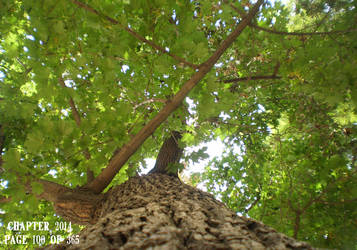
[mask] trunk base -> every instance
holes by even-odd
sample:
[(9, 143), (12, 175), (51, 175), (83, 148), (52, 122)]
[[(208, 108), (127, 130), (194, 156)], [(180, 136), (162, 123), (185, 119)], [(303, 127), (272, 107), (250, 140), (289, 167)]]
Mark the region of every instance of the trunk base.
[(239, 217), (222, 203), (214, 199), (212, 195), (184, 184), (177, 178), (162, 174), (152, 174), (144, 177), (133, 177), (125, 183), (109, 191), (106, 199), (98, 212), (100, 217), (94, 225), (87, 226), (80, 234), (80, 243), (76, 245), (65, 245), (65, 244), (49, 246), (45, 249), (148, 249), (237, 249), (312, 249), (307, 243), (300, 242), (281, 234), (257, 221), (243, 217)]

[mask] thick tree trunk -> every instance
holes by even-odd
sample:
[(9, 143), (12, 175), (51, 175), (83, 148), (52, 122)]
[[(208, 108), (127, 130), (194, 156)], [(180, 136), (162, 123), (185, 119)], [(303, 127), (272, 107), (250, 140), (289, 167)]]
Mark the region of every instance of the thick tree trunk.
[(123, 184), (116, 187), (109, 191), (103, 199), (95, 212), (94, 224), (87, 226), (80, 234), (79, 245), (53, 245), (46, 248), (48, 249), (167, 249), (294, 249), (312, 249), (307, 243), (299, 242), (281, 234), (257, 221), (238, 216), (222, 203), (216, 200), (209, 194), (182, 183), (178, 178), (164, 174), (156, 173), (141, 177), (133, 177)]

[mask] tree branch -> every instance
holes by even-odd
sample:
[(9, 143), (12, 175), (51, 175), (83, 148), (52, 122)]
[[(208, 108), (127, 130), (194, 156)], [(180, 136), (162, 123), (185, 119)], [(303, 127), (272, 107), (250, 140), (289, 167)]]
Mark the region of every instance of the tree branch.
[[(253, 28), (267, 32), (273, 34), (281, 35), (298, 36), (302, 36), (321, 35), (340, 34), (348, 33), (352, 32), (357, 31), (357, 28), (352, 28), (344, 30), (340, 30), (324, 32), (291, 32), (279, 31), (272, 29), (267, 28), (256, 25), (257, 24), (250, 23), (249, 26)], [(235, 6), (231, 3), (230, 5), (232, 9), (233, 9), (238, 13), (244, 17), (246, 16), (246, 13), (245, 13), (241, 11)]]
[[(76, 107), (72, 98), (71, 96), (69, 99), (69, 104), (71, 108), (73, 116), (74, 119), (78, 127), (80, 126), (81, 122), (80, 114), (79, 113)], [(64, 88), (66, 88), (65, 82), (64, 81), (62, 77), (60, 77), (59, 80), (60, 85)]]
[(254, 201), (249, 207), (245, 208), (244, 212), (247, 213), (260, 201), (261, 197), (260, 192), (259, 192), (255, 200)]
[(271, 29), (259, 26), (254, 24), (250, 24), (249, 26), (253, 27), (253, 28), (267, 32), (273, 34), (281, 35), (298, 36), (302, 36), (321, 35), (340, 34), (350, 33), (353, 32), (357, 31), (357, 28), (352, 28), (344, 30), (339, 30), (324, 32), (292, 32), (278, 31)]
[(163, 53), (168, 55), (176, 60), (181, 63), (194, 69), (198, 69), (199, 67), (200, 66), (186, 61), (185, 59), (167, 51), (166, 49), (158, 45), (152, 41), (148, 40), (130, 28), (126, 26), (125, 26), (118, 21), (102, 13), (90, 6), (77, 0), (71, 0), (74, 4), (80, 7), (105, 19), (111, 23), (117, 25), (121, 28), (125, 30), (131, 35), (141, 41), (149, 45), (153, 48)]
[(257, 76), (245, 77), (241, 77), (237, 78), (229, 79), (222, 81), (225, 83), (233, 83), (245, 81), (258, 80), (264, 80), (275, 79), (279, 79), (283, 78), (281, 76), (271, 75), (267, 75), (265, 76)]
[(276, 66), (274, 68), (273, 75), (271, 76), (276, 76), (279, 70), (280, 66), (280, 62), (278, 61), (277, 60)]
[(114, 155), (107, 166), (88, 186), (88, 187), (96, 193), (100, 193), (111, 181), (123, 165), (124, 165), (131, 155), (135, 153), (142, 144), (168, 117), (171, 113), (179, 107), (181, 103), (188, 94), (197, 84), (211, 69), (227, 48), (229, 48), (231, 45), (244, 29), (251, 21), (258, 11), (264, 0), (258, 0), (256, 4), (252, 8), (244, 19), (238, 24), (233, 32), (224, 40), (220, 46), (207, 61), (200, 66), (200, 67), (192, 76), (181, 88), (172, 99), (168, 101), (161, 111), (140, 130), (127, 144), (123, 146), (119, 152)]
[(2, 167), (1, 169), (1, 167), (3, 163), (2, 156), (5, 140), (5, 136), (3, 131), (3, 127), (0, 123), (0, 173), (2, 173), (4, 171)]
[(13, 199), (11, 197), (0, 196), (0, 204), (9, 202)]
[[(80, 127), (81, 121), (80, 115), (78, 111), (72, 98), (71, 96), (69, 99), (69, 104), (71, 108), (73, 117), (78, 127)], [(87, 171), (87, 183), (93, 181), (94, 177), (94, 173), (89, 169)], [(84, 156), (88, 161), (91, 157), (88, 148), (85, 148), (83, 152)], [(64, 88), (66, 88), (66, 86), (63, 78), (61, 77), (60, 76), (59, 81), (60, 85)]]
[[(39, 199), (43, 199), (48, 201), (53, 202), (54, 208), (57, 214), (70, 221), (74, 223), (80, 224), (84, 225), (90, 223), (96, 218), (94, 213), (97, 206), (100, 202), (104, 196), (100, 195), (93, 194), (90, 190), (81, 187), (73, 189), (66, 187), (50, 181), (37, 179), (37, 180), (32, 181), (42, 184), (43, 189), (43, 193), (35, 196)], [(32, 189), (29, 181), (25, 186), (27, 191), (32, 194)]]
[[(31, 182), (36, 182), (42, 185), (44, 191), (40, 194), (35, 196), (39, 199), (43, 199), (51, 202), (55, 202), (57, 201), (59, 196), (66, 192), (70, 192), (72, 189), (66, 187), (62, 185), (49, 181), (45, 180), (37, 179), (23, 183), (20, 178), (21, 177), (18, 177), (18, 181), (22, 186), (23, 184), (27, 193), (33, 193), (32, 189)], [(13, 199), (10, 197), (0, 196), (0, 203), (4, 203), (9, 202)]]
[(148, 99), (136, 105), (135, 105), (133, 109), (135, 110), (139, 107), (146, 104), (156, 102), (166, 103), (167, 100), (166, 99), (154, 98), (150, 98), (152, 99)]
[[(38, 179), (40, 180), (33, 181), (42, 184), (43, 188), (43, 192), (35, 197), (46, 200), (52, 202), (57, 202), (59, 196), (66, 192), (69, 192), (73, 190), (69, 188), (64, 186), (50, 181), (44, 180)], [(32, 190), (31, 185), (27, 184), (26, 187), (27, 191), (31, 193), (32, 193)]]

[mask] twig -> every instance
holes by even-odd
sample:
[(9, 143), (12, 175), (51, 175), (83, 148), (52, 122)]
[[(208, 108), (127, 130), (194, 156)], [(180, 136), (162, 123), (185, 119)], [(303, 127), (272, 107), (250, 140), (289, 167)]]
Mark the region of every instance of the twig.
[(10, 197), (0, 196), (0, 205), (2, 203), (6, 203), (11, 201), (13, 199)]
[(279, 60), (274, 68), (273, 75), (271, 76), (276, 76), (280, 67), (280, 63)]
[(157, 102), (166, 103), (167, 100), (165, 99), (155, 98), (151, 98), (153, 99), (149, 99), (142, 102), (136, 105), (135, 105), (133, 109), (135, 110), (139, 107), (148, 103)]
[(250, 26), (256, 29), (260, 30), (273, 34), (281, 35), (298, 36), (302, 36), (321, 35), (340, 34), (350, 33), (353, 32), (357, 31), (357, 28), (352, 28), (344, 30), (339, 30), (324, 32), (292, 32), (278, 31), (271, 29), (265, 28), (254, 24), (250, 24)]
[(261, 197), (260, 193), (258, 193), (258, 195), (256, 199), (254, 201), (249, 207), (244, 210), (245, 212), (246, 213), (247, 213), (260, 201)]
[(5, 136), (3, 131), (3, 127), (0, 123), (0, 173), (4, 172), (3, 171), (3, 167), (2, 169), (1, 166), (3, 163), (2, 157), (3, 147), (4, 149)]
[[(357, 28), (352, 28), (344, 30), (340, 30), (324, 32), (291, 32), (279, 31), (263, 27), (257, 25), (252, 23), (250, 23), (249, 26), (253, 28), (267, 32), (273, 34), (281, 35), (298, 36), (302, 36), (321, 35), (340, 34), (348, 33), (352, 32), (357, 31)], [(230, 4), (231, 8), (233, 9), (241, 15), (244, 17), (242, 18), (244, 18), (246, 14), (241, 11), (235, 6), (232, 4)]]
[[(79, 127), (81, 123), (81, 119), (78, 111), (76, 107), (72, 98), (71, 96), (69, 99), (69, 104), (71, 108), (73, 116), (74, 119), (78, 127)], [(65, 82), (64, 81), (62, 77), (60, 77), (59, 80), (59, 82), (62, 87), (66, 88)]]
[(99, 16), (102, 17), (111, 23), (117, 25), (121, 28), (125, 30), (131, 35), (141, 41), (147, 44), (164, 54), (166, 54), (185, 65), (190, 67), (194, 69), (198, 69), (200, 66), (186, 61), (185, 59), (167, 51), (166, 49), (158, 45), (152, 41), (148, 40), (139, 34), (137, 33), (132, 29), (126, 26), (125, 26), (118, 21), (102, 13), (90, 6), (77, 0), (71, 0), (73, 3), (82, 8)]
[[(71, 108), (73, 117), (78, 127), (80, 127), (81, 123), (81, 120), (80, 115), (78, 111), (72, 98), (71, 96), (69, 99), (69, 104)], [(89, 169), (87, 169), (87, 183), (91, 182), (94, 178), (93, 179), (94, 173)], [(84, 156), (88, 161), (91, 157), (90, 153), (88, 149), (89, 148), (85, 148), (83, 152)], [(59, 81), (60, 85), (65, 88), (66, 88), (66, 86), (63, 78), (61, 77), (60, 76)]]
[(272, 75), (269, 75), (265, 76), (257, 76), (243, 77), (235, 78), (222, 81), (225, 83), (233, 83), (245, 81), (258, 80), (264, 80), (275, 79), (279, 79), (283, 78), (280, 76)]

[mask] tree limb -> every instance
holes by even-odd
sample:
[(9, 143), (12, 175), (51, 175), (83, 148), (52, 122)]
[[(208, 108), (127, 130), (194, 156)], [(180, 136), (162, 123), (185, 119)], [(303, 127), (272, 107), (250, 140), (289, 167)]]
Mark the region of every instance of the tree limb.
[(181, 88), (172, 99), (168, 101), (161, 111), (140, 130), (127, 144), (123, 146), (119, 152), (114, 155), (107, 166), (88, 186), (88, 187), (96, 193), (100, 193), (111, 181), (120, 169), (126, 162), (137, 150), (142, 144), (168, 117), (171, 113), (179, 107), (181, 103), (189, 93), (197, 84), (211, 69), (227, 48), (229, 48), (231, 45), (251, 21), (258, 11), (264, 0), (258, 0), (256, 4), (252, 8), (244, 19), (239, 23), (231, 34), (223, 41), (219, 47), (207, 61), (200, 66), (200, 67), (192, 76)]
[[(250, 23), (249, 26), (253, 28), (267, 32), (273, 34), (281, 35), (298, 36), (302, 36), (321, 35), (340, 34), (348, 33), (352, 32), (357, 31), (357, 28), (351, 28), (344, 30), (340, 30), (324, 32), (291, 32), (279, 31), (272, 29), (267, 28), (256, 25), (257, 24)], [(242, 12), (244, 11), (241, 11), (235, 6), (231, 3), (230, 5), (232, 9), (233, 9), (238, 13), (244, 17), (246, 16), (246, 13)], [(322, 22), (318, 25), (321, 25), (323, 21), (322, 19)]]
[[(64, 193), (66, 192), (70, 192), (72, 189), (69, 188), (64, 186), (50, 181), (38, 179), (39, 180), (33, 181), (42, 184), (43, 190), (43, 192), (35, 197), (42, 199), (53, 202), (57, 202), (59, 196)], [(31, 193), (33, 193), (32, 190), (31, 185), (29, 184), (26, 185), (26, 190)]]
[[(55, 202), (57, 201), (59, 196), (65, 192), (69, 192), (73, 189), (68, 188), (64, 186), (50, 181), (38, 179), (34, 179), (36, 180), (28, 181), (24, 184), (21, 180), (18, 180), (18, 182), (25, 186), (25, 189), (27, 193), (33, 193), (31, 182), (36, 182), (42, 185), (44, 191), (40, 194), (35, 196), (39, 199), (43, 199), (51, 202)], [(0, 196), (0, 203), (4, 203), (9, 202), (13, 199), (10, 197)]]
[(132, 29), (126, 26), (125, 26), (118, 21), (102, 13), (90, 6), (77, 0), (71, 0), (74, 4), (105, 19), (111, 23), (117, 25), (121, 28), (125, 30), (131, 35), (141, 41), (149, 45), (153, 48), (159, 51), (164, 54), (166, 54), (173, 58), (179, 62), (194, 69), (198, 69), (200, 66), (186, 61), (185, 59), (167, 51), (166, 49), (158, 45), (152, 41), (148, 40), (144, 37), (137, 33)]

